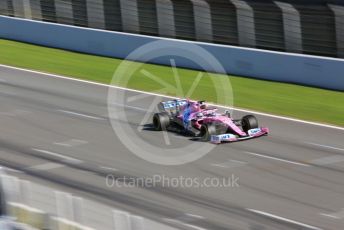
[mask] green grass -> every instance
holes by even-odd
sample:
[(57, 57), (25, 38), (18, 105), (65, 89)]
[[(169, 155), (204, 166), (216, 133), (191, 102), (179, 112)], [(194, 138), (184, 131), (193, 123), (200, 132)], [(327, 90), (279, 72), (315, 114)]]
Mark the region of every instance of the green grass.
[[(228, 98), (222, 95), (231, 88), (227, 81), (230, 80), (233, 90), (234, 98), (234, 106), (244, 108), (270, 113), (298, 118), (306, 120), (344, 126), (344, 93), (340, 92), (296, 85), (259, 80), (240, 77), (217, 74), (204, 73), (198, 85), (191, 98), (198, 99), (204, 99), (215, 102), (219, 104), (226, 104)], [(114, 73), (121, 63), (131, 70), (138, 68), (133, 73), (131, 78), (128, 78), (129, 74), (122, 74), (114, 79), (117, 85), (147, 91), (159, 91), (162, 87), (160, 84), (149, 78), (140, 71), (143, 69), (157, 76), (162, 80), (171, 84), (176, 85), (172, 69), (170, 67), (126, 61), (110, 58), (89, 55), (56, 49), (43, 47), (22, 43), (0, 39), (0, 63), (13, 66), (27, 68), (52, 73), (98, 82), (110, 84)], [(185, 94), (194, 82), (199, 71), (184, 69), (178, 69), (182, 88)], [(170, 91), (165, 93), (175, 96), (175, 92)], [(181, 92), (177, 95), (181, 96)]]

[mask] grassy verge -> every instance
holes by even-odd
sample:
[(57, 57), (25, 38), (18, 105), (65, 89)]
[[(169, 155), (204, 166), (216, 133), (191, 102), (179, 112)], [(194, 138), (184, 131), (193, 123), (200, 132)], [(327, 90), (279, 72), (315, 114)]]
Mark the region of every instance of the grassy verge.
[[(230, 79), (232, 85), (234, 96), (234, 106), (244, 108), (302, 119), (332, 124), (340, 126), (344, 126), (344, 93), (333, 91), (282, 83), (272, 82), (225, 75), (204, 73), (198, 85), (191, 98), (198, 99), (204, 99), (221, 103), (221, 99), (217, 99), (216, 92), (223, 90), (226, 86), (221, 85), (222, 80)], [(121, 64), (122, 60), (83, 54), (60, 50), (0, 39), (0, 63), (13, 66), (26, 68), (73, 77), (83, 79), (109, 84), (117, 67)], [(126, 61), (124, 64), (131, 68), (137, 67), (127, 85), (119, 80), (118, 85), (146, 91), (157, 91), (162, 86), (156, 81), (151, 79), (141, 72), (143, 69), (155, 75), (165, 82), (175, 85), (172, 69), (170, 67), (148, 64), (144, 64)], [(178, 69), (182, 87), (185, 93), (190, 88), (197, 77), (198, 71), (183, 69)], [(214, 85), (212, 80), (215, 76), (218, 80)]]

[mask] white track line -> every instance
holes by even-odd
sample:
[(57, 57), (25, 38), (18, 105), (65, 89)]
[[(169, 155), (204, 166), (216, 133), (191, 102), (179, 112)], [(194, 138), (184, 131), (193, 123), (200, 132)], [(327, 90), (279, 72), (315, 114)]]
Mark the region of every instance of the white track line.
[(336, 219), (342, 219), (339, 217), (331, 214), (321, 213), (320, 213), (320, 215), (331, 218)]
[(230, 160), (230, 161), (242, 164), (247, 164), (247, 162), (236, 160)]
[(334, 147), (326, 145), (319, 144), (310, 142), (305, 142), (308, 144), (321, 147), (335, 150), (344, 151), (344, 149), (336, 147)]
[(45, 163), (37, 165), (35, 165), (28, 168), (39, 171), (43, 171), (55, 169), (64, 167), (64, 165), (56, 163), (48, 162), (50, 163)]
[(206, 218), (202, 216), (189, 213), (185, 213), (186, 216), (198, 219), (204, 219)]
[[(122, 87), (110, 85), (84, 80), (69, 77), (53, 74), (46, 73), (38, 71), (31, 70), (5, 65), (0, 64), (0, 67), (2, 67), (33, 73), (38, 74), (44, 76), (48, 76), (56, 78), (68, 80), (90, 84), (101, 86), (102, 86), (124, 90), (131, 92), (136, 92), (138, 93), (150, 95), (163, 97), (168, 98), (172, 98), (177, 99), (179, 98), (159, 94), (142, 91), (138, 90), (130, 89)], [(275, 115), (266, 113), (259, 112), (245, 109), (237, 108), (231, 108), (234, 110), (244, 112), (252, 113), (264, 116), (291, 121), (312, 125), (329, 128), (340, 130), (344, 131), (344, 127), (342, 127), (330, 125), (319, 123), (302, 120), (288, 117)], [(227, 108), (228, 110), (228, 107), (220, 105), (214, 105), (223, 108)]]
[(93, 116), (88, 115), (84, 114), (71, 111), (65, 110), (59, 110), (57, 111), (62, 112), (68, 114), (82, 117), (91, 119), (100, 120), (105, 120), (104, 118)]
[(70, 157), (57, 153), (56, 153), (49, 151), (40, 149), (32, 148), (32, 150), (46, 154), (63, 159), (63, 161), (65, 161), (71, 163), (77, 164), (82, 163), (82, 161), (74, 158)]
[(260, 157), (274, 160), (283, 162), (297, 165), (301, 166), (305, 166), (307, 167), (311, 166), (311, 165), (299, 162), (287, 160), (275, 157), (265, 155), (252, 152), (249, 152), (245, 151), (244, 153)]
[(320, 213), (320, 215), (327, 217), (329, 217), (335, 219), (343, 219), (344, 217), (344, 208), (342, 209), (338, 212), (334, 213)]
[(6, 171), (16, 173), (24, 173), (22, 171), (7, 167), (3, 166), (0, 165), (0, 176), (2, 172), (3, 169), (6, 173)]
[(221, 163), (214, 163), (210, 165), (212, 166), (224, 168), (232, 168), (239, 167), (243, 166), (247, 164), (247, 162), (240, 161), (236, 160), (232, 160), (230, 159), (226, 161)]
[(229, 167), (222, 164), (211, 164), (211, 166), (223, 168), (227, 168)]
[(88, 143), (87, 141), (76, 139), (71, 139), (66, 141), (60, 142), (54, 142), (53, 144), (66, 147), (74, 147), (86, 144)]
[(102, 169), (103, 169), (111, 171), (118, 171), (118, 169), (110, 167), (104, 166), (98, 166)]
[(249, 211), (265, 216), (275, 219), (283, 221), (304, 227), (310, 229), (318, 230), (322, 230), (323, 229), (310, 225), (306, 224), (296, 221), (282, 217), (269, 213), (253, 209), (246, 209)]

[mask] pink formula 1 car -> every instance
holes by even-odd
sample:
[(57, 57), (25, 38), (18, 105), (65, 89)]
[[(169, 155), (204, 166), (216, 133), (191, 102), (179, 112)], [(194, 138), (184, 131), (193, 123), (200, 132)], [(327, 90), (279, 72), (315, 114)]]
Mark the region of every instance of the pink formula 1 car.
[(209, 107), (206, 105), (204, 101), (194, 101), (179, 99), (180, 100), (165, 101), (158, 104), (159, 113), (155, 113), (153, 117), (153, 124), (155, 129), (160, 131), (165, 130), (182, 131), (186, 134), (197, 137), (201, 140), (217, 144), (225, 142), (231, 142), (249, 139), (269, 134), (269, 129), (264, 127), (259, 127), (256, 117), (252, 115), (247, 115), (238, 120), (232, 119), (230, 114), (227, 110), (225, 113), (218, 113), (217, 108)]

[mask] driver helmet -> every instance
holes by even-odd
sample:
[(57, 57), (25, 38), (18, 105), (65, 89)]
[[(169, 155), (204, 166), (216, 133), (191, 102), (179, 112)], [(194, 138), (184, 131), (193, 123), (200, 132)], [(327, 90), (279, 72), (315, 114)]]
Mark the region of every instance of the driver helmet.
[(203, 116), (203, 113), (200, 112), (196, 114), (196, 116), (198, 119), (203, 118), (204, 114)]
[(200, 105), (200, 109), (206, 109), (207, 107), (205, 103), (205, 101), (201, 101), (199, 103)]

